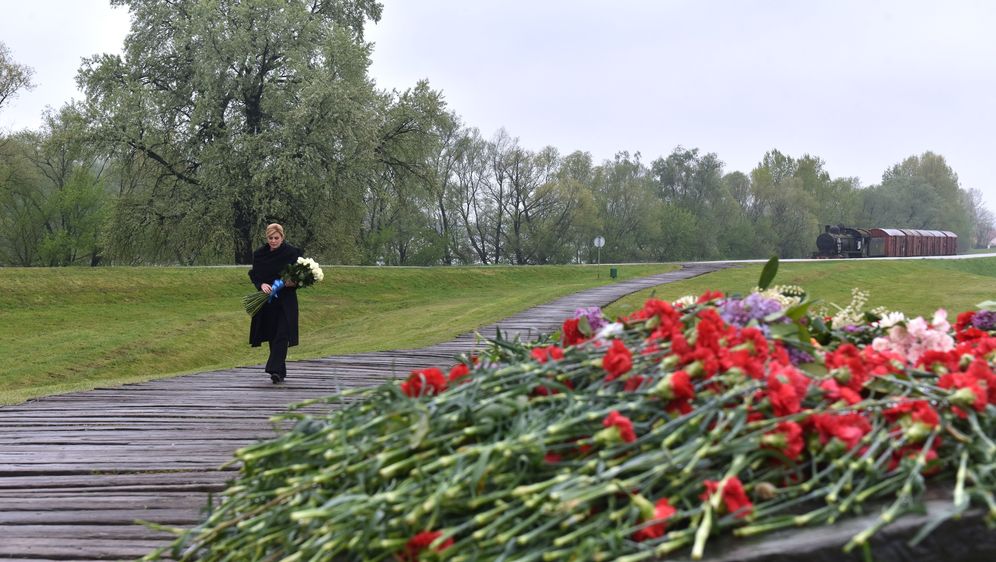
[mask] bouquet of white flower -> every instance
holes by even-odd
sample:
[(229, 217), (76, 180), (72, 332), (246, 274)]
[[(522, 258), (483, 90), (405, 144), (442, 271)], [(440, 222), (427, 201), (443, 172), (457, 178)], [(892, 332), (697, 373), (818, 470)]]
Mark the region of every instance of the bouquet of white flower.
[(278, 298), (279, 291), (290, 282), (298, 288), (308, 287), (324, 279), (323, 271), (317, 262), (310, 258), (299, 257), (296, 262), (288, 265), (279, 279), (275, 280), (271, 286), (271, 292), (268, 294), (261, 291), (247, 295), (243, 299), (243, 305), (247, 313), (251, 316), (255, 316), (264, 304)]

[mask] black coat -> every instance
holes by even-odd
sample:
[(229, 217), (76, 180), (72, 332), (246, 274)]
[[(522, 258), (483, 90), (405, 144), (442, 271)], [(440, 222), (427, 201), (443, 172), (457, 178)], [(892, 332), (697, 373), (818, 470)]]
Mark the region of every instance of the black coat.
[[(271, 340), (277, 328), (278, 319), (282, 316), (286, 322), (289, 346), (296, 346), (298, 342), (298, 303), (295, 287), (282, 287), (276, 298), (263, 305), (262, 309), (252, 318), (249, 338), (250, 344), (254, 347), (260, 346), (262, 342)], [(285, 242), (273, 252), (266, 244), (254, 251), (252, 268), (248, 272), (249, 278), (259, 291), (263, 283), (273, 284), (287, 265), (295, 262), (302, 254), (299, 249)]]

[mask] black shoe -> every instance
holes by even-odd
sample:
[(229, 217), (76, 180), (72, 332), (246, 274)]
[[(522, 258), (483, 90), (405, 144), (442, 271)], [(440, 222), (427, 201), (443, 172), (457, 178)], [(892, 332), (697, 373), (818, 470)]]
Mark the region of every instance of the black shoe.
[(270, 376), (272, 383), (275, 384), (282, 383), (284, 380), (286, 376), (281, 374), (275, 373), (271, 373)]

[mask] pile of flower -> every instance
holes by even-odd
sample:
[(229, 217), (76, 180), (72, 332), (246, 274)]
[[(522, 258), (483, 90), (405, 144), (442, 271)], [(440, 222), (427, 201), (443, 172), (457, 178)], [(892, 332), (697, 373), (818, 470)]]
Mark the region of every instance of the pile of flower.
[(325, 400), (336, 408), (322, 418), (291, 412), (292, 431), (238, 451), (241, 472), (203, 524), (179, 535), (171, 554), (178, 559), (229, 560), (648, 560), (678, 552), (701, 559), (709, 539), (724, 534), (746, 537), (777, 529), (833, 523), (848, 514), (876, 510), (879, 519), (842, 547), (862, 547), (883, 526), (920, 507), (925, 489), (949, 490), (951, 506), (941, 517), (955, 517), (974, 507), (996, 520), (996, 373), (996, 312), (982, 310), (960, 314), (952, 327), (941, 310), (930, 321), (879, 311), (847, 325), (809, 311), (812, 303), (797, 286), (757, 290), (744, 298), (711, 293), (673, 303), (652, 300), (630, 315), (612, 323), (596, 309), (579, 310), (555, 336), (532, 343), (494, 341), (488, 350), (447, 370), (419, 369), (400, 382), (350, 391)]

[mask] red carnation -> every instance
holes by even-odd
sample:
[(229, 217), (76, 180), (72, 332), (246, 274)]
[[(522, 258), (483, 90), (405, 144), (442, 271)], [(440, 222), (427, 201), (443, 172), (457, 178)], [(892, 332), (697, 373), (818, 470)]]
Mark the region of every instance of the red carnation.
[(797, 460), (804, 448), (803, 431), (800, 425), (795, 422), (788, 421), (780, 423), (774, 430), (766, 434), (762, 439), (762, 444), (767, 447), (781, 451), (785, 456), (791, 460)]
[(868, 378), (867, 366), (858, 348), (852, 344), (846, 342), (834, 350), (826, 353), (825, 365), (835, 379), (842, 384), (859, 393)]
[(945, 373), (959, 370), (959, 363), (961, 355), (957, 350), (939, 351), (941, 350), (927, 350), (917, 359), (916, 366), (939, 375)]
[(704, 484), (707, 491), (699, 497), (705, 501), (709, 501), (710, 497), (716, 493), (721, 488), (721, 498), (725, 506), (727, 512), (733, 514), (738, 518), (744, 518), (751, 514), (754, 506), (747, 496), (742, 484), (738, 477), (733, 476), (723, 480), (722, 483), (710, 480), (706, 480)]
[(551, 360), (555, 361), (563, 358), (564, 357), (562, 349), (557, 346), (548, 346), (546, 347), (536, 347), (531, 350), (531, 356), (541, 364)]
[(964, 330), (956, 332), (956, 339), (959, 343), (990, 339), (988, 333), (973, 326), (971, 326)]
[[(415, 535), (408, 540), (406, 544), (405, 549), (400, 556), (401, 560), (414, 562), (418, 560), (421, 552), (429, 547), (443, 533), (439, 531), (424, 531)], [(437, 552), (441, 552), (453, 545), (454, 542), (452, 538), (448, 538), (434, 549)]]
[(632, 367), (632, 354), (622, 341), (617, 339), (612, 341), (611, 348), (606, 352), (602, 362), (603, 369), (608, 373), (604, 380), (608, 381), (612, 381), (629, 371)]
[(843, 400), (850, 405), (854, 405), (861, 401), (861, 396), (856, 392), (850, 388), (845, 386), (841, 386), (832, 378), (827, 378), (819, 383), (820, 390), (823, 390), (826, 397), (831, 403)]
[(644, 383), (652, 380), (648, 377), (640, 375), (632, 375), (626, 379), (624, 389), (627, 392), (634, 392), (640, 388)]
[(858, 413), (847, 413), (838, 415), (828, 414), (816, 414), (810, 418), (819, 433), (822, 444), (826, 444), (831, 440), (835, 438), (844, 444), (848, 450), (857, 446), (863, 437), (871, 431), (871, 424), (864, 416)]
[(685, 415), (692, 412), (693, 408), (689, 400), (676, 399), (668, 402), (665, 406), (665, 411), (674, 416)]
[(606, 429), (599, 432), (596, 436), (597, 440), (609, 443), (617, 442), (620, 440), (627, 443), (635, 441), (636, 437), (631, 420), (614, 409), (603, 419), (603, 425)]
[[(972, 407), (980, 412), (984, 410), (988, 401), (988, 394), (980, 384), (980, 379), (968, 373), (957, 372), (944, 375), (938, 381), (938, 387), (953, 390), (950, 399), (951, 403), (958, 407)], [(960, 416), (965, 417), (962, 412), (956, 411)]]
[(650, 319), (656, 317), (664, 324), (672, 324), (676, 321), (680, 321), (680, 314), (674, 309), (670, 303), (656, 299), (649, 299), (645, 301), (643, 308), (624, 318), (625, 321), (630, 322)]
[(452, 383), (461, 379), (469, 374), (469, 368), (466, 364), (458, 363), (450, 369), (448, 376), (448, 380)]
[(654, 504), (650, 504), (649, 500), (638, 495), (633, 498), (641, 512), (643, 523), (654, 523), (636, 531), (632, 536), (633, 540), (639, 542), (659, 538), (664, 535), (666, 528), (666, 524), (665, 520), (677, 513), (677, 509), (671, 505), (666, 498), (661, 498)]
[(680, 370), (668, 375), (655, 386), (654, 392), (661, 397), (668, 400), (691, 400), (696, 395), (689, 375), (685, 370)]
[(967, 328), (972, 327), (972, 321), (975, 315), (975, 311), (965, 311), (959, 314), (958, 314), (954, 328), (956, 332), (961, 332)]
[(579, 324), (579, 318), (572, 318), (564, 321), (562, 325), (562, 345), (566, 347), (578, 344), (583, 342), (588, 338), (580, 331)]
[(722, 292), (718, 291), (707, 290), (707, 291), (697, 298), (697, 303), (700, 304), (705, 303), (717, 299), (721, 298), (725, 295)]
[(767, 392), (774, 414), (779, 417), (798, 413), (801, 409), (801, 404), (811, 380), (792, 366), (778, 366), (767, 376)]
[(891, 422), (899, 422), (900, 427), (904, 430), (908, 441), (912, 443), (918, 443), (926, 439), (930, 432), (939, 425), (940, 419), (937, 413), (928, 401), (905, 399), (883, 411), (883, 415)]
[(403, 392), (410, 397), (418, 397), (424, 395), (430, 395), (437, 394), (445, 390), (447, 386), (447, 382), (446, 377), (440, 369), (436, 368), (430, 368), (426, 369), (412, 371), (407, 380), (400, 385)]
[(928, 401), (924, 400), (917, 400), (905, 399), (895, 405), (888, 408), (883, 412), (884, 416), (891, 421), (896, 421), (908, 415), (911, 421), (916, 422), (923, 423), (931, 427), (936, 427), (940, 421), (938, 415)]
[[(534, 396), (546, 396), (559, 394), (560, 390), (556, 388), (551, 388), (544, 385), (538, 385), (533, 389), (532, 394)], [(560, 381), (563, 386), (571, 390), (574, 390), (574, 384), (569, 380)]]
[[(891, 472), (897, 468), (904, 459), (915, 461), (922, 451), (922, 445), (907, 445), (895, 450), (892, 455), (887, 466), (887, 471)], [(940, 438), (938, 438), (924, 455), (925, 464), (921, 472), (925, 476), (930, 476), (939, 472), (942, 468), (941, 463), (937, 462), (938, 456), (936, 449), (939, 444)]]

